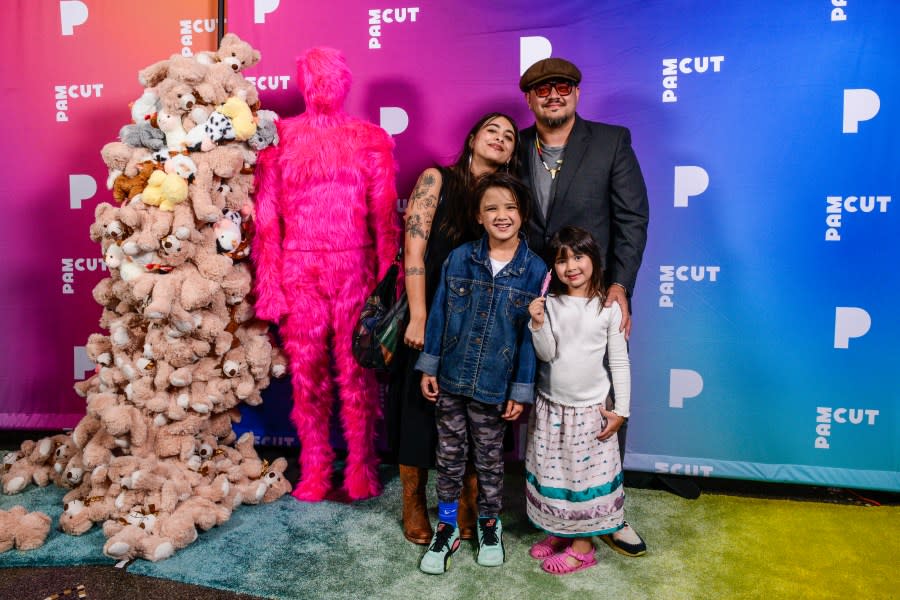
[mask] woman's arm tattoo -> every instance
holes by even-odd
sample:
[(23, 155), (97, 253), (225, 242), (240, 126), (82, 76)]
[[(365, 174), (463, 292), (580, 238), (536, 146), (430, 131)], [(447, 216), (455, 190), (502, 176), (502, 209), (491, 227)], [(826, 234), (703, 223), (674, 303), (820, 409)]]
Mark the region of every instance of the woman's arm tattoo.
[(418, 237), (427, 240), (428, 238), (428, 234), (423, 227), (421, 214), (412, 214), (406, 219), (405, 232), (412, 238)]

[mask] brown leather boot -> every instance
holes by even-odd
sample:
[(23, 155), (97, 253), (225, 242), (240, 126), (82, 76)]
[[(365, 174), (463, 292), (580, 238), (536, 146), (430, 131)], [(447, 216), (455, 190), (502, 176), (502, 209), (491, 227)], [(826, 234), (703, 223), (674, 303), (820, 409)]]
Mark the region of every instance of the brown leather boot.
[(458, 508), (457, 520), (461, 539), (468, 540), (476, 538), (476, 524), (478, 516), (478, 507), (477, 503), (478, 491), (477, 475), (472, 462), (468, 462), (464, 476), (462, 490)]
[(413, 543), (423, 545), (428, 544), (431, 540), (433, 531), (427, 515), (426, 500), (426, 489), (428, 474), (427, 469), (403, 465), (399, 465), (401, 482), (403, 487), (402, 494), (402, 514), (404, 534), (407, 540)]

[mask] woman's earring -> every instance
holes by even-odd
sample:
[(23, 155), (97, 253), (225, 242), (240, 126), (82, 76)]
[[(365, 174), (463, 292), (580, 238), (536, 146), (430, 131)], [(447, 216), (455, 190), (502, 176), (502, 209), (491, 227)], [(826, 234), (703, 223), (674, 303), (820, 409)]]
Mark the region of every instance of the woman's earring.
[(505, 168), (506, 172), (509, 172), (510, 168), (510, 161), (507, 161), (505, 164)]
[(473, 157), (472, 153), (469, 153), (468, 158), (468, 167), (470, 171), (471, 169), (471, 168)]

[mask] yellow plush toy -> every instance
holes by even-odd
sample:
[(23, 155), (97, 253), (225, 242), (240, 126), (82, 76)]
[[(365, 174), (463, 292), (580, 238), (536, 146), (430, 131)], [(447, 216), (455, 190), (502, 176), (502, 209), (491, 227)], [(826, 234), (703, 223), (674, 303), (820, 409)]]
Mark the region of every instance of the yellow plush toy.
[(247, 102), (236, 96), (232, 96), (223, 104), (217, 107), (217, 111), (231, 119), (232, 124), (235, 134), (235, 138), (239, 141), (246, 141), (256, 133), (257, 126), (251, 110)]
[(141, 196), (141, 200), (146, 204), (156, 206), (165, 211), (174, 211), (176, 204), (185, 201), (188, 196), (188, 185), (185, 179), (174, 173), (168, 173), (156, 169), (151, 175)]

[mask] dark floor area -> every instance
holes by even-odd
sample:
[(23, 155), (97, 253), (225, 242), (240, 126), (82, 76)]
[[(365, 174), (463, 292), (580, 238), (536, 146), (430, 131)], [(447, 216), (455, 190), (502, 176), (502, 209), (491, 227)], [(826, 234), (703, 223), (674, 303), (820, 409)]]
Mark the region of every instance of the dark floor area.
[(202, 587), (161, 579), (129, 574), (126, 570), (108, 566), (85, 566), (81, 567), (40, 568), (14, 568), (0, 569), (0, 600), (118, 600), (135, 599), (160, 600), (260, 600), (259, 597)]

